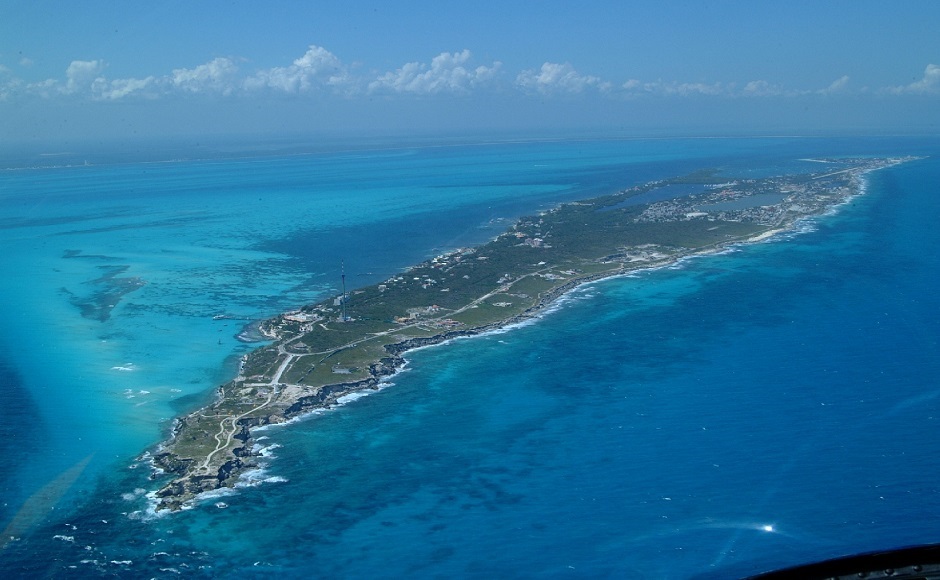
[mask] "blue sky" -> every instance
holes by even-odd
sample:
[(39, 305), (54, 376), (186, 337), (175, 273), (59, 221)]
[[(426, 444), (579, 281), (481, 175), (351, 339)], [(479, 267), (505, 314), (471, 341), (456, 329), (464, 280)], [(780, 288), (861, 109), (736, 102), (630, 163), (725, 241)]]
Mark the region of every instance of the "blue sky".
[(613, 130), (636, 134), (680, 133), (938, 132), (940, 117), (940, 1), (730, 2), (569, 2), (551, 1), (265, 2), (64, 2), (6, 0), (0, 7), (0, 138), (5, 141), (201, 134), (269, 134), (283, 132), (421, 132)]

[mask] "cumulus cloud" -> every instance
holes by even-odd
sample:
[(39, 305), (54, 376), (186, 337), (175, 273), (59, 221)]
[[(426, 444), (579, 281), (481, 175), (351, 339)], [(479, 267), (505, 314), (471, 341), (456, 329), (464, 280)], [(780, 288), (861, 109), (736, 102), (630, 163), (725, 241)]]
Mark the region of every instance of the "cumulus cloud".
[(100, 78), (96, 80), (92, 87), (92, 94), (94, 98), (106, 100), (115, 100), (123, 98), (133, 94), (146, 94), (151, 96), (155, 95), (151, 89), (155, 89), (158, 83), (157, 79), (151, 76), (141, 79), (132, 78), (126, 79), (117, 79), (110, 81)]
[[(506, 88), (510, 85), (528, 94), (551, 96), (577, 95), (589, 92), (629, 98), (761, 98), (842, 95), (851, 93), (848, 76), (839, 77), (826, 87), (815, 89), (792, 89), (764, 80), (745, 82), (692, 82), (632, 79), (615, 86), (599, 77), (581, 73), (569, 63), (544, 62), (540, 68), (523, 70), (514, 78), (502, 75), (502, 62), (495, 61), (488, 65), (476, 65), (470, 50), (443, 52), (425, 62), (410, 62), (394, 70), (373, 76), (357, 75), (333, 53), (321, 46), (310, 45), (303, 54), (286, 65), (263, 69), (247, 74), (239, 70), (240, 60), (221, 56), (191, 68), (177, 68), (166, 74), (141, 78), (108, 78), (103, 60), (75, 60), (69, 64), (63, 77), (28, 83), (14, 77), (11, 68), (0, 65), (0, 100), (25, 95), (53, 98), (69, 95), (74, 97), (113, 101), (129, 98), (149, 98), (168, 97), (175, 94), (246, 95), (262, 91), (295, 94), (323, 91), (347, 95), (380, 93), (424, 95), (466, 93), (481, 87)], [(881, 92), (891, 94), (940, 94), (940, 65), (929, 64), (921, 79), (904, 86), (883, 88)]]
[[(10, 98), (17, 93), (21, 89), (22, 83), (19, 79), (11, 78), (0, 78), (0, 101), (4, 101)], [(4, 70), (0, 70), (0, 74), (8, 72)]]
[(644, 94), (690, 96), (697, 95), (729, 95), (733, 86), (725, 86), (720, 83), (709, 84), (705, 83), (693, 83), (665, 82), (661, 80), (653, 82), (642, 82), (633, 78), (621, 86), (629, 94)]
[(86, 61), (77, 60), (71, 62), (66, 71), (66, 82), (62, 92), (70, 94), (90, 90), (95, 81), (100, 78), (100, 75), (104, 68), (104, 63), (98, 60)]
[(235, 87), (235, 78), (238, 68), (230, 58), (218, 57), (209, 62), (190, 69), (174, 69), (168, 80), (171, 86), (182, 91), (194, 93), (209, 92), (216, 92), (229, 95)]
[(347, 69), (334, 54), (322, 47), (311, 44), (305, 54), (299, 58), (295, 59), (291, 65), (286, 67), (276, 67), (260, 71), (245, 80), (244, 87), (249, 90), (267, 88), (290, 93), (306, 92), (319, 86), (339, 87), (348, 84), (350, 80)]
[(893, 87), (887, 90), (894, 94), (921, 94), (940, 93), (940, 65), (932, 64), (928, 64), (921, 79), (906, 85)]
[(500, 62), (494, 62), (492, 66), (478, 66), (474, 68), (465, 66), (472, 57), (470, 50), (465, 49), (458, 53), (444, 52), (433, 58), (430, 65), (417, 62), (408, 63), (396, 70), (388, 72), (372, 81), (368, 87), (370, 92), (387, 91), (403, 93), (428, 94), (446, 92), (466, 92), (475, 87), (486, 84), (495, 78), (501, 66)]
[(647, 95), (689, 97), (698, 96), (709, 96), (733, 98), (748, 97), (796, 97), (812, 95), (832, 95), (848, 93), (849, 77), (845, 74), (823, 89), (813, 90), (802, 90), (792, 89), (763, 80), (753, 80), (741, 85), (734, 83), (694, 83), (658, 80), (646, 83), (634, 78), (622, 84), (623, 93), (629, 96)]
[[(155, 97), (174, 94), (213, 94), (230, 95), (237, 92), (267, 89), (292, 93), (307, 91), (317, 86), (331, 86), (336, 87), (350, 83), (347, 70), (336, 56), (321, 47), (310, 46), (306, 53), (293, 61), (291, 65), (262, 70), (248, 77), (241, 76), (236, 62), (232, 58), (220, 57), (194, 67), (173, 69), (169, 75), (110, 79), (103, 74), (107, 64), (100, 60), (77, 60), (70, 63), (66, 70), (64, 79), (50, 79), (25, 85), (25, 93), (50, 98), (57, 95), (83, 96), (97, 100), (117, 100), (132, 96)], [(3, 96), (7, 97), (23, 84), (15, 80), (4, 82)]]
[(72, 95), (83, 95), (98, 100), (117, 100), (132, 94), (148, 92), (153, 95), (150, 89), (154, 89), (159, 82), (157, 78), (151, 76), (141, 79), (133, 78), (109, 80), (103, 74), (106, 64), (98, 59), (91, 61), (72, 61), (66, 70), (66, 79), (64, 85), (53, 79), (29, 85), (31, 91), (48, 97), (52, 91)]
[(849, 82), (849, 77), (846, 75), (844, 75), (838, 79), (834, 81), (826, 88), (819, 91), (817, 91), (821, 94), (828, 95), (844, 92)]
[(598, 77), (578, 73), (570, 63), (557, 63), (545, 62), (539, 70), (530, 69), (522, 72), (516, 77), (516, 84), (525, 90), (534, 91), (545, 94), (552, 93), (579, 93), (588, 88), (596, 88), (603, 91), (609, 90), (611, 86), (608, 82), (603, 81)]
[(135, 93), (149, 93), (152, 97), (159, 80), (152, 76), (141, 79), (132, 78), (109, 80), (103, 74), (107, 64), (99, 60), (74, 60), (66, 67), (64, 83), (61, 79), (47, 79), (39, 82), (25, 83), (18, 79), (11, 79), (0, 92), (0, 96), (8, 98), (15, 93), (35, 95), (45, 98), (52, 98), (58, 95), (66, 95), (91, 98), (97, 100), (116, 100)]
[(794, 94), (779, 85), (771, 83), (765, 80), (755, 80), (746, 83), (740, 92), (740, 96), (754, 97), (784, 96), (788, 94)]
[(157, 78), (150, 76), (142, 79), (116, 79), (112, 81), (106, 86), (101, 87), (96, 96), (97, 98), (110, 100), (121, 99), (133, 94), (144, 95), (150, 97), (156, 96), (160, 84)]

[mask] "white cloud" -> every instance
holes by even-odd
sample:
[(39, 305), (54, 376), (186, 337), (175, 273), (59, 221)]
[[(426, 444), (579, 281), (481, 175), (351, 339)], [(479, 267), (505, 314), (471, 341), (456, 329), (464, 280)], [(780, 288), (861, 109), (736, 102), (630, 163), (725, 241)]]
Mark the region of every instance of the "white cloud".
[[(111, 79), (104, 77), (105, 62), (98, 60), (75, 60), (67, 67), (64, 80), (51, 79), (26, 85), (26, 92), (46, 98), (59, 94), (90, 97), (99, 100), (118, 100), (132, 95), (154, 97), (176, 93), (203, 93), (229, 95), (239, 91), (266, 88), (288, 92), (306, 91), (317, 85), (341, 86), (350, 82), (346, 69), (335, 55), (320, 47), (310, 46), (305, 54), (286, 67), (277, 67), (260, 71), (248, 78), (240, 77), (237, 63), (232, 58), (220, 57), (194, 67), (173, 69), (169, 75)], [(15, 79), (5, 83), (2, 93), (5, 99), (21, 84)]]
[(526, 90), (536, 91), (544, 94), (553, 93), (579, 93), (588, 88), (596, 88), (603, 91), (609, 90), (611, 86), (608, 82), (602, 81), (599, 77), (579, 74), (570, 63), (555, 63), (545, 62), (539, 70), (529, 69), (522, 72), (516, 77), (516, 84)]
[(492, 66), (481, 66), (470, 68), (464, 66), (471, 58), (471, 52), (466, 49), (458, 53), (444, 52), (433, 58), (430, 64), (411, 62), (392, 72), (388, 72), (369, 83), (369, 92), (387, 90), (402, 93), (430, 94), (444, 92), (466, 92), (475, 87), (486, 84), (495, 78), (501, 66), (500, 62), (494, 62)]
[(154, 76), (149, 76), (143, 79), (116, 79), (109, 82), (102, 78), (97, 79), (92, 88), (94, 97), (99, 99), (108, 100), (115, 100), (123, 98), (135, 93), (153, 95), (149, 89), (155, 88), (157, 81)]
[(90, 90), (94, 82), (99, 78), (104, 68), (104, 63), (98, 60), (88, 61), (83, 61), (77, 60), (71, 62), (66, 71), (66, 83), (63, 92), (70, 94)]
[[(839, 77), (825, 88), (795, 90), (763, 80), (754, 80), (741, 84), (733, 82), (698, 82), (629, 80), (616, 87), (599, 77), (580, 73), (569, 63), (544, 62), (539, 69), (522, 70), (512, 81), (501, 75), (502, 63), (496, 60), (489, 65), (474, 66), (472, 51), (442, 52), (427, 62), (409, 62), (397, 69), (371, 78), (352, 74), (355, 67), (348, 66), (326, 48), (311, 44), (304, 54), (287, 65), (263, 69), (248, 75), (240, 72), (237, 60), (225, 57), (216, 58), (192, 68), (177, 68), (168, 74), (138, 78), (109, 78), (105, 75), (106, 63), (101, 60), (74, 60), (67, 66), (64, 78), (28, 83), (13, 77), (13, 71), (0, 65), (0, 98), (7, 100), (14, 95), (28, 95), (52, 98), (65, 95), (110, 101), (128, 98), (155, 98), (177, 94), (230, 95), (266, 91), (300, 94), (321, 90), (347, 95), (375, 93), (417, 94), (467, 93), (482, 86), (495, 86), (502, 81), (530, 94), (552, 95), (579, 94), (590, 92), (634, 98), (670, 97), (677, 98), (715, 97), (719, 98), (824, 96), (851, 93), (848, 76)], [(940, 93), (940, 65), (929, 64), (921, 79), (904, 86), (884, 88), (883, 93)]]
[(740, 96), (756, 97), (783, 96), (794, 93), (786, 91), (783, 87), (768, 82), (764, 80), (757, 80), (746, 83), (740, 92)]
[(103, 74), (106, 64), (99, 60), (84, 61), (77, 60), (71, 62), (65, 72), (65, 80), (51, 79), (27, 84), (18, 79), (12, 79), (0, 92), (0, 96), (7, 98), (15, 93), (22, 94), (37, 95), (44, 98), (52, 98), (57, 95), (68, 95), (78, 97), (86, 97), (97, 100), (117, 100), (133, 94), (145, 94), (152, 97), (158, 95), (160, 85), (165, 80), (150, 76), (141, 79), (133, 78), (108, 80)]
[(803, 90), (789, 89), (778, 84), (771, 83), (765, 80), (756, 80), (750, 81), (741, 86), (735, 83), (682, 83), (675, 81), (663, 81), (645, 82), (635, 79), (631, 79), (622, 85), (623, 91), (629, 96), (647, 95), (688, 97), (701, 95), (732, 98), (743, 97), (795, 97), (811, 95), (827, 95), (844, 94), (848, 92), (849, 77), (845, 75), (833, 81), (827, 88), (815, 90)]
[(45, 98), (49, 98), (64, 91), (61, 90), (60, 81), (53, 79), (48, 79), (44, 81), (32, 83), (25, 85), (25, 92), (32, 94), (37, 94)]
[(190, 69), (174, 69), (168, 80), (171, 87), (187, 92), (197, 93), (206, 92), (218, 92), (226, 95), (231, 93), (235, 86), (235, 78), (238, 68), (232, 60), (224, 57), (218, 57), (209, 62)]
[(726, 94), (730, 90), (720, 83), (706, 84), (708, 83), (680, 83), (665, 87), (666, 91), (670, 93), (682, 95), (717, 95)]
[(0, 79), (0, 102), (10, 98), (20, 90), (22, 83), (19, 79), (11, 78), (13, 79)]
[(135, 93), (149, 92), (152, 96), (153, 91), (147, 91), (156, 87), (158, 80), (152, 76), (141, 79), (132, 78), (109, 80), (102, 74), (107, 65), (101, 60), (83, 61), (76, 60), (70, 63), (66, 70), (66, 78), (64, 86), (58, 80), (52, 79), (28, 85), (28, 91), (48, 98), (54, 92), (70, 95), (84, 95), (99, 100), (117, 100)]
[(697, 95), (730, 95), (733, 85), (725, 86), (720, 83), (709, 84), (705, 83), (691, 83), (665, 82), (661, 80), (645, 83), (632, 78), (621, 86), (630, 94), (646, 94), (688, 96)]
[(817, 91), (821, 94), (826, 95), (830, 95), (842, 92), (844, 92), (849, 82), (849, 77), (846, 75), (844, 75), (838, 79), (834, 81), (826, 88), (819, 91)]
[(318, 86), (329, 86), (337, 88), (349, 84), (350, 80), (346, 67), (342, 63), (334, 54), (322, 47), (310, 45), (306, 53), (287, 67), (276, 67), (260, 71), (254, 75), (245, 80), (244, 87), (249, 90), (268, 88), (291, 93), (306, 92)]
[(928, 64), (925, 69), (923, 76), (920, 80), (911, 83), (907, 85), (893, 87), (887, 90), (894, 94), (925, 94), (940, 93), (940, 65), (932, 64)]

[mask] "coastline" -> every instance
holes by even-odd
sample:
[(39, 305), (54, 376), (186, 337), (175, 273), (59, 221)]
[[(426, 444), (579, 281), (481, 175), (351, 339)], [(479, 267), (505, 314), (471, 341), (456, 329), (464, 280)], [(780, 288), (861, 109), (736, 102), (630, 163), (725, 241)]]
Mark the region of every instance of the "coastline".
[[(620, 266), (574, 276), (538, 295), (538, 301), (520, 312), (485, 324), (384, 343), (382, 347), (386, 355), (368, 367), (368, 375), (357, 379), (323, 384), (308, 393), (293, 397), (283, 408), (273, 409), (267, 406), (279, 396), (279, 387), (290, 387), (280, 380), (297, 356), (289, 349), (299, 336), (275, 333), (277, 349), (287, 356), (265, 385), (272, 387), (266, 403), (250, 408), (247, 412), (222, 416), (215, 439), (216, 447), (197, 470), (174, 451), (174, 443), (179, 440), (192, 418), (206, 416), (207, 411), (219, 411), (228, 400), (230, 391), (240, 384), (250, 384), (241, 371), (234, 381), (217, 389), (215, 403), (175, 420), (171, 438), (152, 453), (150, 460), (154, 470), (153, 480), (164, 475), (176, 476), (175, 480), (152, 495), (155, 511), (184, 509), (211, 497), (217, 497), (220, 489), (237, 487), (244, 476), (258, 468), (258, 459), (263, 457), (251, 432), (263, 427), (289, 423), (318, 412), (346, 404), (341, 399), (355, 393), (366, 393), (380, 389), (406, 368), (408, 362), (403, 355), (413, 350), (444, 344), (457, 339), (508, 331), (517, 325), (533, 322), (550, 313), (566, 295), (585, 285), (602, 280), (665, 268), (675, 267), (687, 259), (723, 253), (734, 246), (763, 242), (784, 234), (795, 233), (803, 220), (830, 214), (855, 197), (866, 192), (867, 173), (908, 160), (890, 160), (873, 168), (852, 171), (855, 190), (835, 203), (824, 205), (818, 212), (792, 216), (772, 226), (762, 226), (759, 231), (689, 249), (681, 249), (657, 260), (638, 263), (623, 261)], [(216, 471), (213, 461), (217, 452), (226, 456)], [(266, 408), (274, 411), (268, 414), (258, 412)], [(221, 444), (224, 437), (228, 437), (226, 446)]]

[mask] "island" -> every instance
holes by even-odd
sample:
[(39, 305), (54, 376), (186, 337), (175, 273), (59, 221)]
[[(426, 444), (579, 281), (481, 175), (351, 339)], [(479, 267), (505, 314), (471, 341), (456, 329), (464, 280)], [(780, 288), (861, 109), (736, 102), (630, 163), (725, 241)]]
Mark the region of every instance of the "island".
[(340, 292), (326, 300), (301, 307), (257, 324), (268, 343), (242, 358), (237, 377), (218, 388), (214, 403), (175, 420), (170, 438), (149, 455), (160, 489), (153, 493), (156, 510), (177, 510), (192, 504), (202, 493), (235, 485), (240, 475), (258, 465), (259, 455), (251, 431), (260, 426), (282, 423), (337, 403), (345, 395), (374, 388), (403, 366), (405, 351), (505, 327), (536, 316), (563, 294), (587, 282), (671, 264), (684, 257), (720, 250), (732, 244), (756, 242), (793, 227), (799, 220), (826, 212), (864, 191), (864, 173), (903, 162), (910, 158), (814, 159), (817, 172), (756, 178), (731, 178), (714, 169), (642, 184), (615, 193), (569, 203), (518, 220), (508, 230), (479, 247), (453, 249), (371, 286), (346, 291), (344, 275)]

